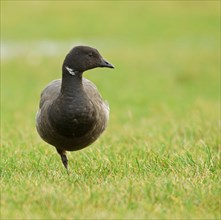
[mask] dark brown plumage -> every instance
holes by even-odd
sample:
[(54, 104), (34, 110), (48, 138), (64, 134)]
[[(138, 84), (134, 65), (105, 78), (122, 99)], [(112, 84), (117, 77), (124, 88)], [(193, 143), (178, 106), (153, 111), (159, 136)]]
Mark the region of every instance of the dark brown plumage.
[(39, 134), (43, 140), (56, 148), (66, 169), (68, 170), (68, 162), (66, 154), (66, 151), (74, 151), (79, 150), (93, 143), (101, 134), (105, 130), (109, 116), (109, 107), (107, 103), (103, 101), (95, 85), (88, 80), (82, 77), (84, 71), (98, 67), (102, 67), (115, 68), (111, 64), (104, 60), (97, 50), (93, 48), (85, 46), (76, 46), (67, 55), (63, 63), (62, 70), (62, 79), (55, 80), (48, 84), (41, 94), (39, 109), (36, 119), (36, 127)]

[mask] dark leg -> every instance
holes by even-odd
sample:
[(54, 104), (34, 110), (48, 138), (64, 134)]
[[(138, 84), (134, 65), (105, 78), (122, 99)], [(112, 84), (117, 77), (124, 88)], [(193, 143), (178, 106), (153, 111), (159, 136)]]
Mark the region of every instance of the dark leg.
[(61, 158), (63, 164), (66, 169), (68, 174), (69, 174), (68, 167), (68, 160), (66, 155), (66, 151), (64, 150), (57, 149), (57, 151), (59, 154)]

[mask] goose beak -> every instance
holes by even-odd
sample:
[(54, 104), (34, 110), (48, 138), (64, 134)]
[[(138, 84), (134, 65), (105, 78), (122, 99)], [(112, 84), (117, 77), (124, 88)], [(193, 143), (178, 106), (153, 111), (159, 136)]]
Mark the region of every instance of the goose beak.
[(101, 67), (114, 68), (114, 66), (104, 59), (102, 57), (101, 62), (100, 68)]

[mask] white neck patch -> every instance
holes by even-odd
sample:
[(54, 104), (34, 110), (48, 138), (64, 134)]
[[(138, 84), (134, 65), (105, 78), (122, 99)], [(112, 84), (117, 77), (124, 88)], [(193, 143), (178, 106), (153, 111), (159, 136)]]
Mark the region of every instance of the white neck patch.
[(66, 66), (65, 65), (66, 70), (72, 75), (76, 75), (75, 74), (74, 70)]

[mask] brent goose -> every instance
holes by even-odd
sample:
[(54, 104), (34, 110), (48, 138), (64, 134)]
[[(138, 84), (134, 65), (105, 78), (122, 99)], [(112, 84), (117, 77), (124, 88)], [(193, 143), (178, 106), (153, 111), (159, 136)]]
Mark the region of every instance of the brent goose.
[(114, 68), (114, 66), (105, 60), (96, 49), (86, 46), (76, 46), (65, 57), (62, 67), (62, 79), (55, 80), (48, 84), (41, 94), (39, 109), (36, 118), (36, 127), (39, 134), (44, 141), (56, 148), (60, 156), (64, 166), (68, 173), (68, 160), (66, 155), (66, 151), (76, 151), (86, 147), (94, 142), (101, 134), (105, 130), (109, 116), (109, 108), (108, 103), (103, 100), (96, 87), (92, 82), (82, 77), (84, 71), (98, 67)]

